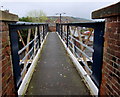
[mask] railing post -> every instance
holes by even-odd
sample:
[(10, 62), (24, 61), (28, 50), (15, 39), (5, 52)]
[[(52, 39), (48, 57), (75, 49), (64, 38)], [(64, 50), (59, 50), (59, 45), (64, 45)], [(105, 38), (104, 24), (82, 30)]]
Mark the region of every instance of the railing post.
[(61, 33), (61, 39), (62, 37), (62, 33), (63, 35), (62, 27), (63, 29), (62, 25), (60, 25)]
[(48, 24), (46, 24), (46, 35), (48, 32)]
[(60, 36), (60, 26), (59, 23), (57, 29), (58, 27), (58, 32)]
[(44, 33), (45, 31), (44, 36), (45, 38), (46, 35), (46, 30), (47, 32), (46, 25), (44, 25), (44, 30), (45, 28)]
[(57, 31), (60, 35), (60, 30), (59, 25), (60, 24), (56, 23), (56, 33)]
[(48, 24), (46, 24), (46, 35), (48, 31)]
[(69, 32), (69, 26), (67, 24), (67, 46), (68, 48), (68, 44)]
[(56, 22), (56, 32), (58, 32), (58, 24)]
[(60, 36), (60, 28), (59, 24), (57, 24), (58, 28), (57, 26), (57, 30)]
[(94, 40), (93, 49), (94, 47), (93, 60), (92, 69), (93, 73), (91, 77), (92, 77), (98, 87), (100, 87), (101, 78), (101, 74), (102, 70), (101, 71), (102, 67), (102, 63), (103, 55), (103, 50), (104, 36), (103, 38), (104, 32), (104, 28), (105, 24), (103, 23), (104, 24), (100, 24), (95, 27), (94, 36)]
[(40, 37), (40, 33), (39, 24), (38, 27), (38, 33), (39, 45), (39, 49), (41, 45)]
[(21, 76), (21, 75), (19, 63), (20, 58), (19, 57), (18, 53), (19, 49), (18, 42), (19, 41), (18, 38), (18, 34), (16, 30), (12, 30), (16, 28), (15, 27), (9, 26), (10, 30), (10, 35), (11, 47), (11, 51), (12, 59), (13, 67), (14, 77), (16, 89), (18, 89), (18, 85), (19, 87), (21, 80), (20, 82)]
[(43, 24), (43, 39), (44, 41), (45, 33), (45, 28)]

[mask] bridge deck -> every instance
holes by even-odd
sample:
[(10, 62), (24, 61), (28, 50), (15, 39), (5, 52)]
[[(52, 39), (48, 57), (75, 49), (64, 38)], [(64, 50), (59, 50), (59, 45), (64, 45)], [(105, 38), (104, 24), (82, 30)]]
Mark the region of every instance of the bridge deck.
[(28, 95), (88, 95), (90, 94), (88, 89), (86, 87), (82, 81), (82, 80), (79, 75), (74, 66), (67, 55), (65, 50), (62, 44), (62, 43), (58, 37), (56, 33), (52, 32), (54, 33), (49, 33), (49, 34), (43, 48), (40, 58), (36, 67), (36, 69), (31, 80), (30, 84), (26, 93)]

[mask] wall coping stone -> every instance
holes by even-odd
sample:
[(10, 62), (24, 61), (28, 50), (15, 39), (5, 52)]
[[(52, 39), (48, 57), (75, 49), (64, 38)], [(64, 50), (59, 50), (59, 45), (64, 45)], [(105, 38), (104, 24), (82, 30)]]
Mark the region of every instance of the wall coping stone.
[(13, 14), (8, 12), (2, 11), (0, 9), (0, 21), (11, 21), (9, 22), (15, 21), (15, 22), (19, 21), (18, 15)]
[(101, 19), (110, 17), (115, 16), (119, 16), (120, 14), (120, 2), (117, 3), (104, 8), (97, 10), (92, 12), (92, 19)]

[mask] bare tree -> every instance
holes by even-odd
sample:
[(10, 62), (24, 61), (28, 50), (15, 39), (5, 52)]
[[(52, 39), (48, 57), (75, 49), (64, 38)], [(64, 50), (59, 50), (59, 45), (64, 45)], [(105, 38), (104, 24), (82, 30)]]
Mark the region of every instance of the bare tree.
[(47, 17), (45, 13), (41, 10), (32, 10), (28, 12), (27, 15), (32, 22), (45, 22), (47, 19)]

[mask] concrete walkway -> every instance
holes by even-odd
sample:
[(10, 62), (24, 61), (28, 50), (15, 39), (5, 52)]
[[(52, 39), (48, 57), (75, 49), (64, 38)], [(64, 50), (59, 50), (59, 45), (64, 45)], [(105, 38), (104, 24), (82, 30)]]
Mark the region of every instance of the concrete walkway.
[(37, 65), (31, 81), (26, 94), (29, 95), (89, 95), (89, 91), (86, 87), (82, 81), (82, 80), (79, 75), (74, 66), (70, 60), (62, 44), (62, 43), (56, 33), (52, 32), (53, 33), (49, 33), (49, 34), (43, 48), (40, 59), (39, 60), (38, 65)]

